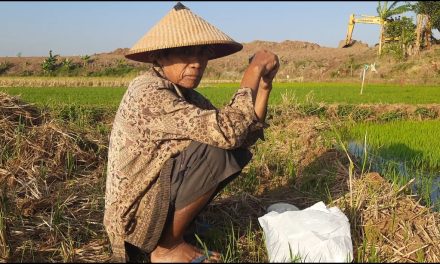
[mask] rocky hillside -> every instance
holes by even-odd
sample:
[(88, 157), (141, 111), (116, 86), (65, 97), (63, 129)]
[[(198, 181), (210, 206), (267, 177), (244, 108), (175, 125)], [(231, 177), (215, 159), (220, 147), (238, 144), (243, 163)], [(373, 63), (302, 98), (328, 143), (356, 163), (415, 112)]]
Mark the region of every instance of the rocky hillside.
[[(408, 58), (404, 61), (398, 61), (390, 55), (385, 55), (378, 59), (376, 47), (369, 47), (361, 42), (357, 42), (349, 48), (335, 48), (323, 47), (318, 44), (300, 41), (267, 42), (259, 40), (244, 44), (243, 50), (230, 56), (210, 61), (205, 73), (205, 79), (218, 80), (239, 80), (248, 63), (248, 58), (259, 49), (269, 49), (279, 56), (281, 65), (277, 78), (282, 81), (358, 81), (365, 65), (374, 64), (375, 71), (368, 71), (367, 80), (380, 82), (421, 83), (440, 83), (440, 45), (435, 45), (429, 50), (423, 52), (418, 56)], [(121, 48), (112, 52), (89, 55), (90, 59), (85, 59), (78, 56), (74, 57), (58, 56), (58, 69), (55, 73), (56, 76), (121, 76), (134, 75), (149, 68), (150, 64), (138, 63), (125, 59), (123, 55), (127, 52), (128, 48)], [(42, 63), (45, 57), (0, 57), (0, 76), (39, 76), (43, 75)], [(67, 66), (61, 63), (66, 59), (71, 60)]]

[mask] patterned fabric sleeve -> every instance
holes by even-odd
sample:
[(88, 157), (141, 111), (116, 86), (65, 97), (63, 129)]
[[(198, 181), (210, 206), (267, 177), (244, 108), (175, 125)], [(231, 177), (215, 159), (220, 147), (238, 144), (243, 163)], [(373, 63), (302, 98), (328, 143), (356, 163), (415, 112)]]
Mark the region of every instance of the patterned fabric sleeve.
[(254, 121), (249, 127), (248, 135), (242, 145), (242, 147), (246, 147), (247, 148), (254, 145), (258, 140), (258, 139), (265, 140), (264, 133), (264, 129), (270, 126), (267, 123), (258, 121)]
[(252, 101), (251, 88), (242, 88), (237, 91), (229, 104), (221, 109), (202, 109), (186, 101), (170, 89), (150, 86), (149, 89), (144, 89), (145, 93), (139, 99), (139, 124), (147, 124), (151, 140), (157, 141), (175, 139), (188, 139), (215, 146), (226, 149), (230, 149), (240, 147), (246, 140), (250, 126), (256, 119)]
[[(253, 145), (260, 139), (264, 141), (265, 140), (264, 135), (264, 129), (270, 126), (267, 123), (259, 121), (255, 116), (252, 122), (249, 127), (248, 133), (246, 138), (241, 146), (241, 147), (245, 147), (247, 148)], [(196, 91), (192, 91), (189, 97), (190, 97), (191, 102), (193, 102), (198, 106), (204, 109), (217, 109), (211, 102), (202, 95)]]

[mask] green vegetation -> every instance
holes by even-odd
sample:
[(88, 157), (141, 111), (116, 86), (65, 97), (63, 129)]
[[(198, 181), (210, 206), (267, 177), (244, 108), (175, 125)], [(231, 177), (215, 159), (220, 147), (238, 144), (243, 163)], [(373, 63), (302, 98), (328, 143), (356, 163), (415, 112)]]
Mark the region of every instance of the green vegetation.
[(4, 73), (10, 69), (13, 65), (12, 63), (8, 62), (1, 62), (0, 65), (0, 75)]
[(99, 88), (87, 87), (63, 88), (55, 87), (33, 88), (24, 87), (22, 88), (0, 88), (0, 91), (13, 95), (19, 95), (24, 100), (30, 103), (34, 103), (40, 106), (74, 105), (85, 106), (107, 106), (116, 109), (118, 106), (126, 89), (124, 88), (104, 88), (106, 87)]
[(440, 132), (440, 121), (436, 120), (422, 121), (405, 120), (386, 123), (376, 123), (368, 122), (345, 127), (341, 129), (345, 139), (348, 143), (352, 144), (351, 154), (356, 156), (361, 159), (368, 160), (370, 170), (377, 171), (387, 179), (399, 186), (405, 185), (411, 180), (416, 180), (413, 189), (421, 199), (421, 202), (436, 209), (434, 210), (440, 210), (440, 201), (433, 196), (432, 192), (437, 188), (438, 180), (440, 176), (440, 154), (438, 150), (440, 146), (437, 136)]
[(348, 129), (346, 137), (352, 139), (362, 142), (366, 133), (367, 135), (367, 143), (373, 153), (383, 158), (391, 160), (392, 159), (410, 164), (415, 167), (422, 166), (426, 168), (440, 168), (440, 154), (438, 151), (440, 148), (440, 141), (436, 140), (440, 132), (440, 120), (434, 120), (422, 121), (405, 120), (386, 123), (367, 123), (355, 124)]
[(52, 55), (52, 50), (49, 51), (49, 56), (44, 60), (42, 64), (42, 68), (44, 73), (49, 75), (53, 75), (55, 71), (59, 66), (57, 63), (57, 57), (59, 57), (59, 55)]
[[(384, 177), (399, 186), (402, 186), (413, 180), (417, 181), (411, 189), (417, 193), (418, 197), (422, 198), (421, 202), (436, 209), (434, 210), (440, 210), (440, 201), (434, 197), (432, 192), (438, 187), (436, 182), (440, 176), (439, 170), (440, 166), (440, 156), (436, 150), (439, 148), (436, 136), (440, 131), (439, 120), (422, 121), (424, 122), (416, 121), (406, 120), (382, 124), (372, 123), (364, 123), (343, 129), (346, 140), (351, 142), (352, 146), (353, 155), (359, 156), (359, 151), (366, 151), (361, 155), (363, 160), (368, 158), (370, 169), (380, 172)], [(365, 139), (366, 141), (366, 149), (359, 143)]]
[[(403, 86), (388, 84), (368, 84), (364, 87), (364, 91), (363, 95), (359, 95), (360, 85), (349, 83), (275, 83), (270, 100), (270, 105), (279, 105), (282, 101), (283, 95), (287, 94), (291, 96), (299, 103), (312, 99), (316, 102), (331, 103), (362, 104), (393, 104), (397, 103), (414, 104), (432, 104), (440, 102), (440, 89), (435, 86), (423, 85), (415, 86), (409, 85)], [(117, 107), (126, 89), (125, 87), (118, 88), (100, 87), (96, 88), (92, 87), (44, 87), (40, 88), (20, 87), (9, 88), (0, 88), (0, 91), (6, 92), (13, 95), (20, 95), (26, 101), (42, 105), (59, 104), (102, 105), (113, 107)], [(227, 104), (232, 96), (239, 86), (239, 83), (228, 83), (224, 84), (206, 84), (196, 90), (210, 99), (215, 105), (220, 106)]]
[[(438, 103), (440, 98), (440, 89), (435, 86), (413, 86), (409, 85), (405, 86), (401, 86), (393, 84), (365, 84), (363, 96), (359, 95), (360, 88), (360, 84), (346, 83), (275, 83), (270, 99), (270, 104), (276, 105), (281, 103), (283, 94), (290, 94), (299, 102), (304, 102), (308, 98), (313, 97), (313, 101), (328, 103), (347, 103), (351, 104), (370, 103), (377, 103), (392, 104), (396, 103), (419, 104)], [(205, 87), (197, 90), (212, 100), (214, 104), (223, 105), (228, 102), (230, 98), (239, 86), (239, 84), (210, 84)], [(220, 94), (218, 90), (222, 90)]]
[(432, 29), (435, 29), (440, 30), (440, 2), (436, 1), (418, 1), (413, 5), (413, 9), (416, 14), (424, 14), (428, 15), (430, 19), (430, 23), (432, 27)]
[[(80, 62), (75, 62), (71, 59), (65, 57), (60, 63), (58, 60), (61, 55), (53, 55), (51, 49), (49, 52), (49, 56), (45, 58), (41, 65), (44, 76), (67, 76), (71, 77), (76, 76), (82, 76), (95, 77), (106, 76), (104, 77), (113, 76), (118, 77), (135, 75), (144, 70), (149, 69), (148, 65), (137, 67), (127, 63), (126, 59), (121, 59), (112, 62), (104, 67), (95, 68), (92, 64), (95, 62), (95, 58), (89, 55), (80, 56)], [(12, 65), (4, 63), (5, 64), (0, 64), (0, 75), (6, 72)], [(30, 75), (23, 71), (22, 76), (33, 75), (39, 75), (30, 73)]]
[[(436, 103), (440, 96), (435, 87), (425, 86), (367, 85), (364, 95), (360, 96), (358, 84), (324, 83), (276, 83), (268, 115), (269, 128), (265, 132), (266, 141), (259, 141), (253, 150), (254, 158), (239, 177), (224, 189), (220, 199), (214, 201), (198, 219), (212, 227), (197, 235), (196, 243), (201, 247), (221, 252), (223, 262), (263, 262), (268, 260), (264, 242), (264, 235), (256, 219), (265, 213), (265, 208), (276, 201), (285, 201), (304, 208), (322, 200), (327, 204), (339, 200), (342, 194), (348, 192), (347, 181), (354, 182), (359, 179), (360, 168), (365, 172), (374, 171), (369, 165), (350, 158), (336, 148), (344, 145), (329, 130), (331, 123), (341, 130), (345, 140), (358, 140), (362, 143), (366, 131), (368, 144), (376, 154), (395, 159), (407, 160), (422, 168), (434, 167), (440, 164), (440, 155), (435, 152), (439, 147), (434, 137), (439, 131), (438, 111), (427, 105), (411, 106), (410, 114), (397, 107), (369, 108), (357, 103), (373, 102), (418, 103)], [(31, 127), (20, 116), (10, 129), (11, 133), (4, 150), (0, 152), (0, 165), (10, 168), (25, 167), (22, 171), (44, 179), (37, 188), (44, 194), (44, 202), (50, 192), (50, 204), (31, 210), (32, 222), (26, 222), (28, 218), (16, 209), (14, 200), (0, 208), (0, 216), (5, 215), (6, 225), (10, 230), (38, 230), (39, 240), (32, 232), (24, 232), (7, 238), (12, 247), (0, 247), (0, 254), (10, 254), (10, 260), (25, 261), (48, 260), (52, 262), (93, 260), (103, 262), (108, 261), (109, 247), (102, 221), (106, 166), (105, 161), (109, 134), (114, 115), (126, 88), (92, 87), (57, 87), (35, 88), (0, 88), (10, 94), (21, 94), (24, 101), (39, 105), (50, 114), (50, 126), (45, 124)], [(365, 192), (361, 200), (351, 196), (338, 205), (349, 217), (352, 230), (356, 262), (373, 261), (389, 261), (393, 257), (392, 252), (384, 256), (383, 242), (376, 239), (377, 230), (371, 227), (366, 228), (361, 219), (369, 219), (366, 208), (357, 207), (357, 203), (368, 203), (368, 199), (377, 206), (377, 198)], [(210, 84), (198, 89), (218, 106), (226, 104), (239, 84)], [(46, 156), (47, 146), (27, 150), (26, 146), (39, 146), (40, 142), (58, 147), (57, 161), (45, 156), (25, 163), (19, 154), (28, 151), (39, 151)], [(408, 177), (400, 173), (394, 164), (390, 163), (383, 170), (383, 176), (398, 184), (397, 189), (408, 181)], [(418, 194), (429, 205), (429, 188), (432, 184), (432, 178), (421, 178), (422, 182)], [(400, 250), (408, 242), (390, 239)], [(429, 254), (421, 250), (419, 261), (429, 260)], [(40, 245), (48, 242), (45, 246), (53, 251), (48, 255), (40, 249)], [(0, 220), (0, 243), (6, 233)], [(351, 121), (364, 122), (354, 126)], [(55, 183), (45, 185), (49, 178)], [(69, 212), (75, 212), (75, 218), (70, 217)], [(391, 206), (387, 201), (381, 205)], [(349, 200), (353, 207), (342, 208), (349, 205)], [(87, 245), (95, 244), (92, 250)], [(332, 106), (327, 103), (338, 103)]]
[(385, 28), (385, 35), (389, 38), (393, 39), (397, 39), (400, 41), (392, 41), (391, 43), (387, 43), (384, 47), (384, 52), (392, 55), (396, 60), (402, 61), (407, 58), (408, 54), (408, 48), (410, 45), (414, 45), (416, 38), (416, 25), (413, 23), (411, 18), (403, 17), (399, 20), (395, 20), (387, 24)]

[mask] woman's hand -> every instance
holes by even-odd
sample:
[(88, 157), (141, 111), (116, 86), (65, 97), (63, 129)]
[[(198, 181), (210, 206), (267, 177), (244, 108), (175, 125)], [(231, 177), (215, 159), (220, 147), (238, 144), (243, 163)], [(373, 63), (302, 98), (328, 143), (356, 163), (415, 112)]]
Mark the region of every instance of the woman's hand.
[(267, 96), (272, 87), (272, 81), (278, 71), (279, 65), (278, 57), (273, 53), (269, 51), (265, 50), (260, 50), (252, 57), (249, 65), (245, 71), (241, 84), (241, 87), (247, 87), (252, 89), (252, 96), (254, 104), (259, 89), (266, 92)]
[[(255, 67), (258, 71), (261, 76), (261, 77), (266, 76), (270, 79), (270, 76), (273, 75), (272, 80), (274, 76), (275, 76), (279, 66), (279, 61), (277, 55), (269, 51), (265, 50), (261, 50), (256, 53), (255, 53), (250, 62), (249, 68), (250, 67)], [(275, 72), (272, 71), (276, 68)]]
[(273, 68), (268, 72), (264, 75), (262, 77), (260, 80), (259, 87), (260, 90), (265, 90), (270, 92), (272, 88), (272, 84), (273, 80), (277, 73), (279, 69), (279, 63), (278, 56), (275, 55), (275, 63)]

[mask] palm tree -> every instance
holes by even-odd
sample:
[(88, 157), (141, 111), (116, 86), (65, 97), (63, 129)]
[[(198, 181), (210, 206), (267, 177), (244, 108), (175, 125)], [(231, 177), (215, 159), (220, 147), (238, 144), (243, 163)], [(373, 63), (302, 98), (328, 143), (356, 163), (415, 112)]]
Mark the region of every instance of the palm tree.
[(388, 1), (384, 1), (383, 6), (379, 0), (377, 9), (376, 9), (381, 21), (380, 35), (379, 46), (379, 55), (381, 54), (382, 46), (384, 39), (384, 27), (386, 23), (386, 22), (390, 17), (404, 13), (411, 10), (412, 8), (411, 4), (406, 4), (398, 6), (395, 6), (401, 1), (394, 1), (388, 8)]

